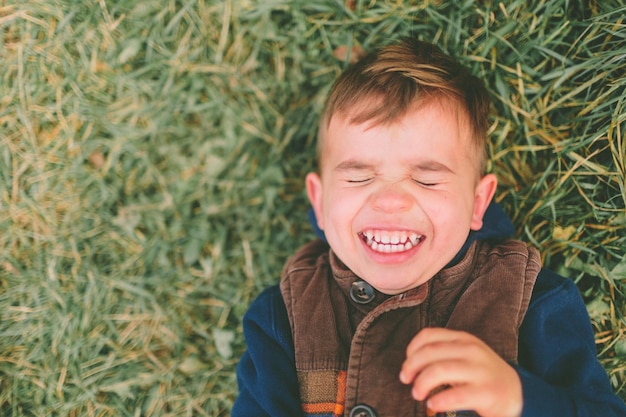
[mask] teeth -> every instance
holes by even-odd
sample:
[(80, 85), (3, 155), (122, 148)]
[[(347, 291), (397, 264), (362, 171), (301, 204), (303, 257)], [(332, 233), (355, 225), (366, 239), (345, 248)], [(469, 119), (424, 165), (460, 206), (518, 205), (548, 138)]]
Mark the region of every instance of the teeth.
[(410, 233), (402, 231), (387, 232), (383, 231), (375, 231), (367, 230), (361, 234), (365, 238), (366, 244), (372, 248), (372, 250), (383, 253), (397, 253), (410, 250), (420, 242), (424, 237), (413, 232)]

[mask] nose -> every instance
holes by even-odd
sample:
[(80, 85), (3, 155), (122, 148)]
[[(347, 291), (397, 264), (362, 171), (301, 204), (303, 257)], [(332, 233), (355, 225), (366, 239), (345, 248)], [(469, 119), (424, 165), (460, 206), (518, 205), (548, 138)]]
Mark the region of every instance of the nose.
[(373, 194), (371, 198), (371, 204), (375, 210), (387, 213), (401, 212), (409, 210), (413, 202), (413, 197), (409, 192), (403, 189), (402, 184), (398, 183), (390, 184), (383, 187)]

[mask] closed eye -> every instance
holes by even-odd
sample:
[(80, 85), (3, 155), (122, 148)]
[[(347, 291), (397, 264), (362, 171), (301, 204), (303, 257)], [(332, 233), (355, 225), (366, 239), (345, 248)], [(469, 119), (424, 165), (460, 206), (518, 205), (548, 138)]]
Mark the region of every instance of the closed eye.
[(429, 182), (417, 180), (414, 180), (414, 182), (421, 186), (426, 187), (434, 187), (438, 185), (438, 183), (434, 182)]
[(364, 184), (369, 182), (373, 179), (371, 178), (366, 178), (364, 179), (353, 179), (345, 180), (349, 183), (354, 184)]

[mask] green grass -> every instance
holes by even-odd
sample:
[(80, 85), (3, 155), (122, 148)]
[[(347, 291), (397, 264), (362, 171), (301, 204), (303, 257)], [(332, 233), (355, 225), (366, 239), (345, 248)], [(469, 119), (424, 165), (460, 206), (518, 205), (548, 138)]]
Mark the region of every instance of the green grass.
[(436, 42), (459, 57), (489, 84), (494, 100), (490, 169), (500, 177), (498, 199), (515, 221), (519, 237), (542, 248), (546, 265), (575, 280), (586, 300), (597, 336), (598, 353), (615, 389), (626, 399), (626, 31), (622, 1), (399, 1), (198, 0), (178, 1), (108, 0), (12, 0), (0, 4), (0, 392), (0, 414), (7, 416), (226, 416), (237, 393), (233, 367), (245, 348), (240, 325), (243, 313), (258, 292), (277, 281), (284, 259), (313, 235), (307, 222), (303, 178), (314, 166), (314, 142), (317, 117), (330, 84), (346, 65), (335, 53), (340, 46), (370, 48), (408, 34)]

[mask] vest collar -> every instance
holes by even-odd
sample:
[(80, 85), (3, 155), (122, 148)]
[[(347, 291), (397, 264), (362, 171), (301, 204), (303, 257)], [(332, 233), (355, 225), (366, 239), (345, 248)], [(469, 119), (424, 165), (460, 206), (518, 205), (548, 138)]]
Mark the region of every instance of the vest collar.
[[(390, 295), (382, 293), (363, 281), (342, 262), (333, 251), (329, 250), (329, 261), (332, 277), (342, 293), (352, 306), (362, 315), (366, 315), (382, 304), (396, 304), (400, 303), (404, 306), (411, 306), (420, 304), (431, 296), (430, 306), (438, 311), (440, 303), (447, 303), (456, 297), (465, 287), (463, 282), (469, 280), (478, 252), (478, 245), (475, 241), (465, 252), (463, 258), (453, 265), (445, 268), (429, 281), (417, 287), (397, 295)], [(356, 284), (361, 282), (370, 287), (373, 293), (372, 301), (364, 303), (355, 302), (351, 296), (351, 292)]]

